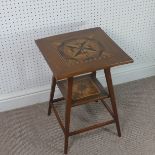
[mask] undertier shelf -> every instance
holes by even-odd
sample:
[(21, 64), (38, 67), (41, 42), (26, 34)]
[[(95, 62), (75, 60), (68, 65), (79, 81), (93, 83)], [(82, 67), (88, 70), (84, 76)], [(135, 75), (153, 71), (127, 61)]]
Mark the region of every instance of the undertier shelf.
[[(79, 76), (74, 78), (73, 81), (72, 96), (73, 104), (77, 104), (76, 105), (92, 101), (96, 101), (102, 99), (109, 98), (109, 96), (108, 94), (100, 83), (97, 79), (97, 78), (92, 76), (92, 74), (88, 74), (88, 75)], [(65, 99), (67, 98), (67, 80), (60, 80), (62, 81), (57, 81), (57, 84), (61, 92)]]

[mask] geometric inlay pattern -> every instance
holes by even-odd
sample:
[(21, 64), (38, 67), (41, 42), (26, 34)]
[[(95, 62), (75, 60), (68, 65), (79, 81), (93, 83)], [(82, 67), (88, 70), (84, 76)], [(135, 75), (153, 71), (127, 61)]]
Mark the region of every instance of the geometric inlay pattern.
[(77, 38), (75, 39), (70, 39), (63, 42), (59, 45), (58, 50), (62, 58), (67, 62), (72, 64), (77, 63), (81, 63), (93, 61), (102, 58), (106, 58), (110, 56), (110, 54), (106, 53), (104, 48), (102, 44), (98, 41), (94, 39), (90, 38)]

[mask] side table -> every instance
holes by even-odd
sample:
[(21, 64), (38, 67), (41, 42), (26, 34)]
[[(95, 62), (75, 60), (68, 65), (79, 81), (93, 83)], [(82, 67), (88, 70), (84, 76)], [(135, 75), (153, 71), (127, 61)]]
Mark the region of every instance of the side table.
[[(68, 140), (69, 136), (71, 136), (113, 123), (117, 123), (116, 124), (117, 131), (120, 138), (121, 134), (118, 116), (115, 98), (111, 75), (111, 67), (117, 66), (130, 63), (134, 61), (105, 33), (101, 28), (97, 27), (93, 28), (74, 32), (67, 33), (36, 40), (36, 43), (42, 53), (53, 73), (52, 84), (49, 104), (48, 115), (52, 114), (51, 113), (51, 108), (52, 108), (61, 127), (64, 133), (65, 137), (64, 153), (67, 154), (68, 148)], [(94, 125), (74, 131), (70, 131), (70, 116), (72, 107), (81, 105), (90, 102), (100, 100), (111, 115), (112, 119), (105, 122), (98, 123)], [(66, 99), (65, 118), (65, 125), (61, 120), (57, 111), (53, 103)], [(96, 71), (103, 69), (105, 74), (108, 90), (108, 94), (104, 89), (96, 77)], [(63, 97), (56, 99), (53, 98), (56, 84), (62, 93)], [(112, 106), (112, 109), (108, 106), (104, 100), (106, 98), (110, 98)]]

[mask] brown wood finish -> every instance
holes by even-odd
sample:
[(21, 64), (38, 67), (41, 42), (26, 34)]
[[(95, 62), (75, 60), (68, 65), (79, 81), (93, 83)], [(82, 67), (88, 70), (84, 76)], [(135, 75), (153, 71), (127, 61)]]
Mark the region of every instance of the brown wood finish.
[(95, 28), (94, 28), (63, 34), (58, 35), (45, 38), (39, 39), (35, 41), (40, 50), (44, 56), (49, 66), (53, 72), (55, 77), (57, 80), (64, 79), (70, 77), (71, 77), (85, 73), (92, 72), (101, 69), (116, 66), (133, 62), (133, 60), (113, 41), (112, 40), (101, 28), (97, 27)]
[(56, 102), (58, 102), (64, 100), (64, 97), (60, 97), (62, 98), (53, 99), (53, 103)]
[(69, 131), (70, 121), (70, 117), (72, 102), (72, 93), (73, 81), (73, 77), (69, 78), (68, 79), (68, 88), (67, 97), (67, 101), (65, 115), (65, 142), (64, 149), (64, 153), (67, 154), (68, 149), (68, 145)]
[(114, 114), (110, 107), (106, 104), (106, 102), (102, 99), (101, 101), (105, 107), (111, 115), (114, 119)]
[(54, 95), (56, 83), (56, 80), (54, 76), (52, 78), (52, 85), (51, 90), (49, 103), (48, 114), (49, 116), (51, 113), (51, 109), (52, 105), (51, 105), (53, 102)]
[(62, 120), (61, 120), (59, 115), (55, 107), (54, 106), (53, 102), (51, 105), (53, 109), (54, 112), (59, 124), (62, 129), (65, 135), (65, 128), (62, 122)]
[(94, 125), (84, 128), (80, 129), (76, 131), (70, 132), (69, 136), (70, 135), (71, 136), (81, 133), (91, 130), (101, 127), (103, 127), (103, 126), (111, 124), (115, 122), (114, 120), (110, 120), (102, 123), (98, 123)]
[[(88, 102), (94, 100), (104, 99), (109, 97), (107, 93), (104, 89), (102, 85), (100, 83), (96, 78), (94, 74), (93, 72), (93, 74), (89, 74), (81, 76), (75, 77), (74, 80), (73, 90), (72, 99), (74, 104), (76, 105)], [(67, 80), (60, 80), (62, 81), (58, 81), (57, 84), (59, 88), (65, 99), (67, 99)]]
[(119, 122), (117, 110), (115, 97), (114, 92), (112, 81), (111, 75), (110, 68), (104, 70), (107, 83), (107, 85), (109, 93), (112, 106), (112, 107), (114, 114), (114, 118), (116, 123), (117, 133), (118, 131), (118, 136), (121, 137), (121, 132)]
[[(53, 72), (52, 84), (49, 104), (48, 115), (52, 114), (51, 113), (51, 107), (52, 107), (56, 117), (63, 131), (65, 136), (64, 149), (64, 153), (67, 154), (68, 150), (68, 144), (69, 136), (71, 136), (104, 126), (109, 124), (116, 123), (117, 132), (119, 137), (121, 136), (121, 132), (119, 122), (116, 104), (114, 92), (111, 75), (110, 69), (111, 67), (134, 62), (107, 34), (99, 27), (95, 28), (62, 34), (41, 39), (35, 41), (40, 50), (44, 56), (49, 66)], [(77, 106), (91, 102), (91, 103), (97, 104), (97, 102), (92, 102), (93, 101), (97, 101), (100, 100), (111, 115), (113, 120), (111, 120), (93, 125), (74, 131), (70, 131), (70, 116), (72, 107)], [(64, 125), (53, 103), (66, 99), (65, 120)], [(96, 77), (96, 71), (104, 68), (104, 71), (108, 88), (108, 94), (104, 89)], [(53, 99), (56, 84), (57, 84), (63, 96), (63, 97), (57, 99)], [(106, 104), (104, 100), (106, 98), (110, 98), (112, 106), (112, 109)]]

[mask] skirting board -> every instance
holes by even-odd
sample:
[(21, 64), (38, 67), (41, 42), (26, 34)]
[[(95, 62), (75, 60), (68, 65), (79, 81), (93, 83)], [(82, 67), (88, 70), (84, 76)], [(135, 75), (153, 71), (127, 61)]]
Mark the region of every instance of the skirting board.
[[(45, 86), (28, 90), (15, 93), (13, 93), (5, 95), (1, 95), (0, 98), (0, 112), (6, 111), (23, 107), (31, 105), (38, 103), (47, 102), (49, 99), (50, 90), (50, 86), (48, 85), (49, 86)], [(123, 67), (112, 70), (112, 76), (114, 85), (115, 85), (132, 81), (148, 77), (153, 76), (155, 76), (155, 64), (146, 64), (144, 65), (128, 65), (127, 67)], [(97, 75), (98, 78), (100, 82), (104, 85), (105, 85), (105, 79), (102, 72), (100, 71)], [(56, 89), (55, 98), (60, 97), (61, 95), (61, 94), (57, 87)]]

